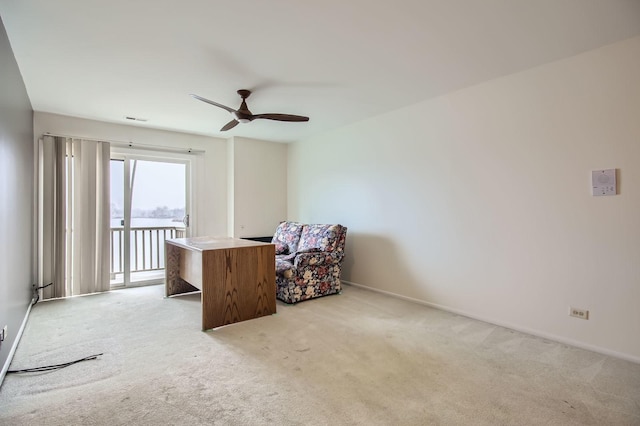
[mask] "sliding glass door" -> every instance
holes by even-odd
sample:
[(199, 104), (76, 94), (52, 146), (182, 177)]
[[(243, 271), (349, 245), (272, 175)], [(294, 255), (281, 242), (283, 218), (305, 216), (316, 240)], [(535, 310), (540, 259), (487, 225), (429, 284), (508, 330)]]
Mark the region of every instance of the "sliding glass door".
[(190, 169), (188, 160), (171, 160), (135, 155), (111, 155), (111, 287), (151, 284), (161, 282), (164, 277), (164, 243), (166, 239), (190, 236), (190, 192), (189, 177)]

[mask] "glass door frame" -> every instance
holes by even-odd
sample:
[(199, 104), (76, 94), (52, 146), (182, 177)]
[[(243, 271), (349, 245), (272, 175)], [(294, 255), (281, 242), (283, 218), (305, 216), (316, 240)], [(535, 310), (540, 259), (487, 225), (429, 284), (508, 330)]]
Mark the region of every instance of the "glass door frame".
[(112, 288), (132, 287), (157, 284), (161, 283), (165, 279), (153, 279), (141, 281), (131, 282), (131, 189), (131, 160), (137, 160), (153, 162), (185, 164), (185, 213), (188, 217), (189, 225), (185, 227), (185, 238), (195, 234), (195, 220), (193, 212), (192, 198), (192, 193), (193, 165), (191, 156), (178, 153), (158, 151), (143, 151), (121, 147), (112, 147), (111, 151), (110, 160), (124, 161), (124, 218), (123, 241), (123, 283), (112, 286)]

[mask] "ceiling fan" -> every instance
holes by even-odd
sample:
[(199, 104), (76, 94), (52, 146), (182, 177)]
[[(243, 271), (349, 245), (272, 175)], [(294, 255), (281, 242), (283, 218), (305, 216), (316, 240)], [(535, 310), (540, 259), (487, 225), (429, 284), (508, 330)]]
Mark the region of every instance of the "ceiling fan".
[(242, 89), (237, 91), (237, 92), (243, 100), (239, 109), (235, 110), (229, 107), (207, 99), (194, 94), (189, 95), (196, 99), (223, 109), (231, 113), (234, 118), (219, 130), (222, 131), (226, 131), (231, 129), (240, 123), (247, 123), (252, 121), (255, 119), (266, 119), (279, 121), (298, 122), (304, 122), (309, 121), (309, 117), (287, 114), (272, 113), (260, 114), (253, 114), (248, 108), (246, 104), (246, 99), (250, 96), (251, 92), (250, 90)]

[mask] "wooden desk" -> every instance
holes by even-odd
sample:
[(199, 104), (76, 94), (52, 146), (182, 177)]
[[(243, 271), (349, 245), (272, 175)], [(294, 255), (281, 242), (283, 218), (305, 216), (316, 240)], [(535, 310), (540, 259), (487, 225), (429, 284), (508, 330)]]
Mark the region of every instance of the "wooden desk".
[(170, 296), (200, 290), (202, 305), (202, 329), (206, 330), (212, 328), (276, 313), (275, 258), (275, 246), (271, 244), (225, 237), (198, 237), (190, 238), (167, 239), (165, 243), (165, 295)]

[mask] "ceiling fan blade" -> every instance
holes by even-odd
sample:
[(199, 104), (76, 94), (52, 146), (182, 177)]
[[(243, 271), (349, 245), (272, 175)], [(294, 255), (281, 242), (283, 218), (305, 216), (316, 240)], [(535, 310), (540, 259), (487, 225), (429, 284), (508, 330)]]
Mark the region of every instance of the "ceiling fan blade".
[(287, 114), (268, 113), (264, 114), (257, 114), (252, 116), (252, 119), (267, 119), (280, 121), (295, 122), (304, 122), (309, 121), (309, 117), (295, 115)]
[(192, 97), (203, 102), (213, 105), (226, 110), (227, 111), (231, 113), (235, 112), (235, 110), (227, 106), (218, 103), (199, 96), (194, 94), (190, 94)]
[(238, 125), (239, 123), (238, 121), (234, 119), (229, 122), (223, 127), (219, 130), (222, 131), (226, 131), (231, 129)]

